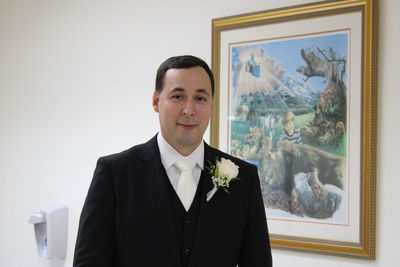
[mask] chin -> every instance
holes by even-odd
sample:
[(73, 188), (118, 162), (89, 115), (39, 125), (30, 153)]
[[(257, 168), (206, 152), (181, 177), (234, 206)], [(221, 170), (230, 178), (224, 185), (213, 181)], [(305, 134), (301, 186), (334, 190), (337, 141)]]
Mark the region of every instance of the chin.
[(191, 147), (196, 146), (200, 143), (202, 139), (198, 140), (198, 139), (187, 138), (183, 138), (177, 141), (179, 142), (177, 142), (180, 146), (185, 147)]

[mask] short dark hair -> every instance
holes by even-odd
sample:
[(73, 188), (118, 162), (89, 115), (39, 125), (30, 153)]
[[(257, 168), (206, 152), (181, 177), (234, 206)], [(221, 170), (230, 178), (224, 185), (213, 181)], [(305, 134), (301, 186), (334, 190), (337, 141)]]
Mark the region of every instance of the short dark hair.
[(155, 89), (159, 94), (162, 91), (165, 74), (169, 69), (186, 69), (194, 67), (202, 67), (207, 73), (210, 79), (211, 83), (212, 95), (214, 95), (214, 77), (212, 72), (206, 62), (199, 58), (194, 56), (188, 55), (184, 55), (182, 56), (178, 56), (169, 58), (162, 63), (159, 67), (157, 71), (156, 78)]

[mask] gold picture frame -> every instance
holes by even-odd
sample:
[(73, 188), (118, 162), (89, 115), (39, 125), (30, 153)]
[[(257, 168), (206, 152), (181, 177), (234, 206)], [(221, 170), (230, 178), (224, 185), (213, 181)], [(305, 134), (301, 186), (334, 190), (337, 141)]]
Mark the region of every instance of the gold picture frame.
[[(341, 79), (345, 82), (344, 122), (343, 133), (338, 141), (345, 144), (340, 148), (330, 143), (335, 151), (343, 151), (343, 175), (345, 183), (340, 192), (341, 197), (338, 205), (345, 206), (343, 213), (337, 222), (332, 219), (338, 210), (331, 213), (329, 219), (322, 219), (314, 212), (311, 219), (306, 216), (279, 210), (280, 213), (269, 216), (270, 209), (266, 206), (271, 242), (273, 248), (374, 260), (376, 247), (376, 181), (377, 81), (377, 32), (378, 0), (343, 0), (320, 2), (247, 14), (213, 19), (212, 24), (212, 67), (215, 77), (216, 90), (214, 98), (214, 107), (210, 130), (211, 145), (227, 152), (243, 158), (257, 158), (253, 163), (261, 165), (263, 158), (250, 152), (256, 148), (251, 146), (256, 132), (260, 135), (275, 141), (275, 146), (279, 144), (277, 131), (283, 132), (282, 117), (284, 112), (279, 108), (296, 109), (296, 116), (315, 119), (317, 111), (310, 111), (311, 104), (297, 96), (290, 95), (287, 91), (276, 93), (282, 89), (288, 90), (288, 85), (283, 85), (283, 80), (293, 66), (298, 68), (291, 75), (304, 75), (303, 80), (296, 78), (302, 84), (306, 84), (318, 76), (311, 65), (316, 62), (306, 56), (315, 56), (327, 62), (341, 64)], [(327, 98), (327, 88), (331, 85), (325, 73), (324, 81), (320, 79), (319, 84), (322, 88), (314, 100), (315, 107), (320, 106), (323, 94), (326, 99), (335, 99), (336, 95)], [(309, 119), (308, 123), (295, 121), (304, 133), (311, 123)], [(287, 104), (286, 97), (299, 104), (295, 108)], [(304, 59), (302, 66), (297, 66), (294, 58)], [(235, 138), (239, 138), (245, 144), (239, 149)], [(266, 123), (271, 120), (275, 122), (273, 128), (268, 128)], [(293, 202), (293, 191), (287, 199)], [(264, 174), (260, 172), (260, 180), (264, 179)], [(256, 67), (251, 72), (251, 63)], [(334, 48), (328, 48), (329, 41)], [(278, 101), (283, 101), (281, 105), (276, 105)], [(299, 111), (305, 107), (306, 113)], [(310, 142), (318, 142), (309, 137)], [(306, 73), (312, 69), (314, 74)], [(269, 175), (265, 175), (268, 184)], [(344, 65), (337, 62), (344, 60)], [(340, 124), (336, 118), (336, 126)], [(291, 66), (284, 66), (285, 62)]]

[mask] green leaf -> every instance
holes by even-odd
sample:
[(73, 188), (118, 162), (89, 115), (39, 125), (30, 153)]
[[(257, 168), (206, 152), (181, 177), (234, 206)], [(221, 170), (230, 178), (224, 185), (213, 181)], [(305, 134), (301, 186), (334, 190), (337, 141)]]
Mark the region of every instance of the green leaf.
[(230, 194), (230, 192), (226, 187), (222, 187), (223, 191), (224, 191), (228, 194)]

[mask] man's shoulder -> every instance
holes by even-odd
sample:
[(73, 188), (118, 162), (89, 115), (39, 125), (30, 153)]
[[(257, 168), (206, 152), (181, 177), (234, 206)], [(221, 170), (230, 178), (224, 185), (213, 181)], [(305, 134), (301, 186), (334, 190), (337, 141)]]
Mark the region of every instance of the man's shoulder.
[(135, 160), (143, 159), (147, 158), (149, 154), (154, 153), (154, 152), (157, 148), (155, 138), (152, 138), (151, 140), (145, 143), (138, 144), (120, 152), (115, 153), (107, 155), (100, 157), (100, 160), (103, 160), (109, 163), (131, 162)]
[(100, 157), (107, 161), (113, 161), (125, 159), (139, 156), (144, 144), (138, 144), (122, 151), (106, 155)]

